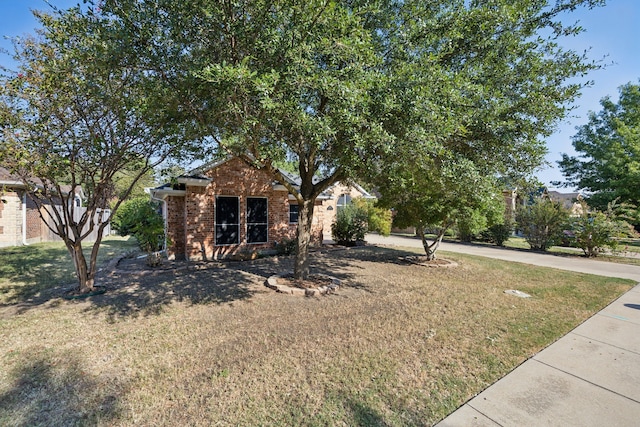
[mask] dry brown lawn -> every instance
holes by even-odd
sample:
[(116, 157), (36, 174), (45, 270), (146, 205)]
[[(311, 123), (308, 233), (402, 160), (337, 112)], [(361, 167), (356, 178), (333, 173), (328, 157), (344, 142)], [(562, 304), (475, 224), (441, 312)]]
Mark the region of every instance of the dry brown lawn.
[[(217, 425), (420, 426), (433, 424), (545, 346), (557, 339), (631, 287), (632, 281), (602, 278), (467, 256), (445, 254), (460, 265), (454, 268), (427, 268), (398, 261), (407, 252), (372, 247), (314, 253), (314, 272), (334, 275), (344, 282), (337, 294), (310, 298), (277, 294), (263, 286), (266, 276), (291, 269), (291, 258), (269, 258), (243, 263), (182, 263), (160, 270), (146, 271), (140, 261), (125, 260), (113, 276), (103, 279), (109, 292), (83, 300), (64, 300), (58, 290), (44, 291), (27, 300), (0, 305), (0, 425), (17, 426), (50, 425)], [(507, 289), (518, 289), (534, 296), (528, 300), (503, 293)]]

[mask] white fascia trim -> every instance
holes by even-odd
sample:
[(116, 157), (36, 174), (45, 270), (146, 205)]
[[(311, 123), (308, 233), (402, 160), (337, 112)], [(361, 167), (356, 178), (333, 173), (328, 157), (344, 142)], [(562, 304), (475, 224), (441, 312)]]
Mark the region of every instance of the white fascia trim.
[(0, 186), (5, 186), (14, 188), (18, 188), (22, 189), (26, 188), (26, 185), (21, 181), (0, 181)]
[[(316, 198), (316, 200), (322, 201), (325, 200), (330, 200), (330, 197), (321, 195)], [(292, 194), (288, 194), (288, 200), (292, 201), (296, 201), (297, 204), (297, 199)]]
[(187, 185), (192, 186), (197, 186), (206, 187), (211, 181), (212, 183), (212, 179), (208, 178), (193, 178), (179, 177), (177, 180), (178, 183)]
[(191, 170), (186, 173), (191, 175), (196, 174), (201, 174), (209, 170), (212, 170), (234, 158), (234, 156), (229, 156), (224, 159), (211, 161)]
[(366, 199), (377, 199), (377, 197), (373, 195), (372, 195), (368, 192), (362, 187), (356, 183), (354, 183), (352, 184), (354, 188), (363, 194), (363, 196), (362, 197)]
[(187, 195), (185, 190), (178, 190), (168, 189), (166, 190), (152, 190), (151, 193), (151, 197), (154, 198), (164, 199), (169, 196), (178, 196), (178, 197)]

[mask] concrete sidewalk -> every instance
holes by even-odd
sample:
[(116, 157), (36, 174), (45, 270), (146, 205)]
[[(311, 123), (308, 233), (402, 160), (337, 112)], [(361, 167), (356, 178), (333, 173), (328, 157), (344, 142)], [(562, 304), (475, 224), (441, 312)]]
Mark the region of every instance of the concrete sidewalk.
[[(638, 285), (572, 331), (522, 364), (462, 406), (439, 423), (439, 427), (464, 426), (640, 426), (640, 285)], [(592, 260), (571, 258), (455, 243), (443, 243), (440, 250), (463, 253), (611, 277), (629, 278), (640, 282), (640, 267)], [(395, 236), (387, 238), (375, 235), (367, 235), (368, 243), (409, 247), (421, 247), (420, 240)]]

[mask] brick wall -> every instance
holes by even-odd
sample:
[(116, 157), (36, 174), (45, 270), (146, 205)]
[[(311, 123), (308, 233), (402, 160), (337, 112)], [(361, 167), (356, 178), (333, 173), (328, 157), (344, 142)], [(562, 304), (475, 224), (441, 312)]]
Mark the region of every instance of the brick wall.
[(168, 245), (167, 252), (169, 259), (185, 259), (185, 222), (184, 197), (167, 197), (166, 201), (167, 207), (167, 231)]
[[(240, 159), (234, 158), (205, 173), (213, 181), (205, 187), (187, 185), (185, 197), (167, 197), (167, 225), (168, 235), (173, 244), (168, 255), (178, 257), (181, 253), (191, 260), (223, 258), (241, 250), (261, 250), (273, 248), (274, 242), (287, 238), (295, 238), (297, 224), (289, 224), (289, 205), (288, 192), (273, 190), (273, 178), (266, 172), (249, 167)], [(215, 197), (220, 195), (239, 197), (240, 245), (215, 246)], [(268, 242), (256, 244), (246, 243), (246, 217), (247, 197), (266, 197), (268, 201)], [(322, 241), (322, 221), (314, 218), (313, 234), (315, 244)], [(178, 199), (184, 200), (182, 207)]]
[(46, 240), (44, 237), (48, 235), (48, 229), (41, 219), (39, 213), (37, 206), (31, 198), (27, 197), (26, 226), (26, 237), (29, 242), (40, 242)]

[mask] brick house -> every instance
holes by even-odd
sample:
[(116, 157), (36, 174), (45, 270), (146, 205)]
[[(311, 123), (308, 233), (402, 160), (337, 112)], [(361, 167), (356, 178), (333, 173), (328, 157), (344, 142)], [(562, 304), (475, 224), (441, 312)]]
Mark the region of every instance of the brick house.
[[(41, 218), (38, 206), (28, 195), (28, 189), (24, 182), (14, 176), (5, 167), (0, 167), (0, 247), (17, 246), (50, 241), (61, 241), (60, 237), (53, 233), (46, 223), (53, 224), (53, 219), (44, 211), (43, 215), (47, 222)], [(74, 213), (79, 217), (83, 211), (82, 204), (83, 194), (81, 188), (77, 188), (73, 200), (77, 207)], [(53, 205), (54, 209), (61, 210), (61, 205)], [(104, 233), (108, 235), (108, 228)], [(86, 240), (92, 240), (91, 236)]]
[[(207, 260), (224, 258), (242, 251), (261, 252), (273, 250), (275, 242), (295, 238), (298, 224), (298, 205), (295, 199), (282, 184), (276, 181), (265, 171), (252, 167), (237, 156), (205, 165), (177, 178), (175, 184), (166, 184), (151, 190), (151, 198), (163, 201), (163, 214), (168, 242), (167, 253), (169, 259)], [(318, 197), (314, 210), (312, 229), (312, 242), (317, 245), (322, 243), (324, 233), (334, 219), (337, 209), (353, 197), (371, 197), (362, 187), (337, 184)], [(298, 185), (296, 178), (285, 174), (293, 185)]]
[(45, 224), (41, 221), (36, 205), (27, 195), (26, 186), (20, 181), (14, 177), (4, 168), (0, 166), (0, 247), (16, 246), (45, 241), (48, 231)]

